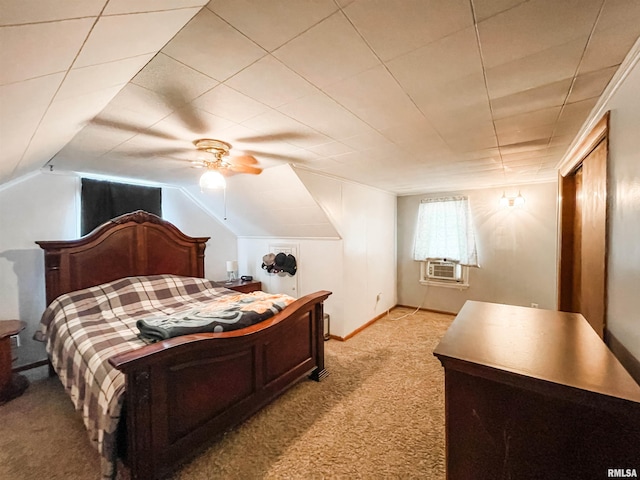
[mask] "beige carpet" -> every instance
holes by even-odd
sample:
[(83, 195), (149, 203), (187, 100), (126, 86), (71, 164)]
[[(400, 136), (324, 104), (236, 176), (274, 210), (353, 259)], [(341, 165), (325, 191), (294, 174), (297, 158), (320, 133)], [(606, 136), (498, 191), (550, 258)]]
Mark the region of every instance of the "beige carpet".
[[(443, 370), (432, 352), (452, 320), (453, 316), (398, 308), (346, 342), (326, 341), (326, 365), (331, 374), (321, 382), (304, 381), (239, 427), (231, 431), (175, 474), (174, 479), (355, 479), (397, 478), (444, 479), (444, 415)], [(90, 446), (81, 420), (55, 377), (34, 381), (23, 396), (0, 407), (0, 479), (98, 479), (100, 470), (98, 454)], [(121, 469), (119, 478), (127, 478), (127, 472)]]

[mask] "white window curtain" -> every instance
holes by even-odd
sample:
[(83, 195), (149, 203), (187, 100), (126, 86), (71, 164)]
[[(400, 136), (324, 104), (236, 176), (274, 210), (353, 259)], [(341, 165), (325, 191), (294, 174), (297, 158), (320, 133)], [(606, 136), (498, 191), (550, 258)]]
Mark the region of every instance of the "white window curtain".
[(414, 259), (418, 261), (424, 261), (429, 258), (454, 260), (463, 265), (472, 266), (478, 266), (477, 252), (468, 198), (464, 196), (433, 198), (422, 200), (419, 209), (417, 228), (414, 250)]

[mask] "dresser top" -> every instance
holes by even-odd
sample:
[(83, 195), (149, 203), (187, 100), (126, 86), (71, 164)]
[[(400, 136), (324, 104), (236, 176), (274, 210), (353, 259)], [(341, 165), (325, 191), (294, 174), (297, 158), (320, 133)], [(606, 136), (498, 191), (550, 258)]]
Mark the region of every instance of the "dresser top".
[(434, 351), (446, 368), (448, 362), (489, 371), (508, 376), (523, 376), (562, 386), (609, 396), (640, 403), (640, 387), (623, 367), (581, 314), (473, 301), (467, 301)]

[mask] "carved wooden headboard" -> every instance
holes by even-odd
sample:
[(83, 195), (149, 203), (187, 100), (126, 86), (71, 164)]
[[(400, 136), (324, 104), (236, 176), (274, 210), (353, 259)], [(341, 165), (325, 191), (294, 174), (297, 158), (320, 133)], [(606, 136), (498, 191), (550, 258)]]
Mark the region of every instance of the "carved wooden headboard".
[(47, 305), (59, 295), (126, 277), (140, 275), (171, 274), (196, 277), (204, 277), (204, 253), (206, 242), (210, 237), (190, 237), (181, 232), (177, 227), (155, 215), (140, 210), (116, 218), (100, 226), (80, 239), (68, 241), (39, 241), (35, 242), (45, 251), (45, 277)]

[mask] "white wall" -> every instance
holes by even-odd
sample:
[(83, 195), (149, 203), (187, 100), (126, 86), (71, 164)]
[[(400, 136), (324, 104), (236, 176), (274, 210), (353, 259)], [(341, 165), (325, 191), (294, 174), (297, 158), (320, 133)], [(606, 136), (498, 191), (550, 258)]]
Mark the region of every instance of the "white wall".
[(609, 188), (610, 198), (608, 278), (607, 283), (608, 304), (607, 313), (607, 328), (627, 349), (640, 362), (640, 55), (636, 50), (635, 64), (622, 84), (605, 106), (605, 110), (610, 110), (609, 159)]
[[(540, 308), (556, 309), (557, 188), (556, 182), (495, 189), (483, 189), (451, 193), (468, 195), (475, 228), (480, 268), (470, 268), (470, 288), (463, 290), (423, 285), (419, 283), (420, 263), (413, 260), (413, 246), (419, 204), (422, 198), (444, 196), (439, 194), (405, 196), (398, 199), (398, 304), (457, 313), (467, 299), (526, 306), (537, 303)], [(504, 190), (508, 196), (515, 196), (520, 190), (526, 201), (523, 208), (501, 208), (498, 204)]]
[(336, 227), (342, 238), (328, 249), (331, 253), (324, 250), (312, 260), (316, 268), (308, 273), (317, 279), (324, 278), (327, 285), (336, 285), (335, 298), (326, 303), (332, 315), (331, 320), (332, 334), (342, 337), (347, 336), (397, 303), (396, 290), (396, 196), (376, 189), (302, 170), (297, 170), (299, 177)]
[[(21, 337), (24, 346), (19, 353), (18, 364), (41, 359), (43, 354), (42, 344), (31, 340), (45, 306), (44, 271), (44, 253), (34, 242), (38, 240), (71, 240), (79, 237), (79, 198), (80, 180), (77, 176), (37, 173), (0, 187), (0, 319), (23, 319), (28, 325)], [(205, 275), (211, 279), (224, 279), (226, 274), (225, 260), (237, 257), (237, 239), (229, 230), (203, 211), (178, 189), (163, 188), (163, 216), (189, 236), (210, 236), (205, 253)]]
[(196, 203), (191, 200), (182, 190), (173, 188), (164, 188), (162, 194), (162, 202), (163, 218), (172, 223), (187, 235), (195, 237), (206, 236), (211, 237), (207, 243), (205, 254), (205, 277), (212, 280), (222, 280), (226, 278), (226, 261), (236, 259), (238, 255), (237, 248), (237, 238), (229, 229), (205, 211)]
[(21, 335), (25, 353), (18, 361), (26, 363), (33, 356), (42, 358), (44, 350), (43, 345), (30, 340), (38, 324), (45, 307), (44, 268), (43, 252), (34, 242), (38, 240), (64, 240), (77, 238), (79, 231), (78, 178), (70, 176), (48, 175), (37, 173), (2, 186), (0, 190), (0, 319), (19, 319), (27, 322), (27, 327)]
[[(344, 294), (342, 246), (342, 240), (338, 239), (278, 238), (238, 238), (239, 275), (252, 275), (255, 280), (261, 281), (263, 290), (272, 293), (285, 293), (297, 298), (301, 296), (321, 290), (328, 290), (333, 293), (324, 304), (324, 311), (331, 316), (331, 333), (341, 336), (343, 331), (341, 323), (344, 316)], [(261, 268), (262, 262), (262, 257), (270, 251), (270, 246), (291, 245), (296, 246), (297, 273), (293, 276), (286, 274), (270, 274)]]

